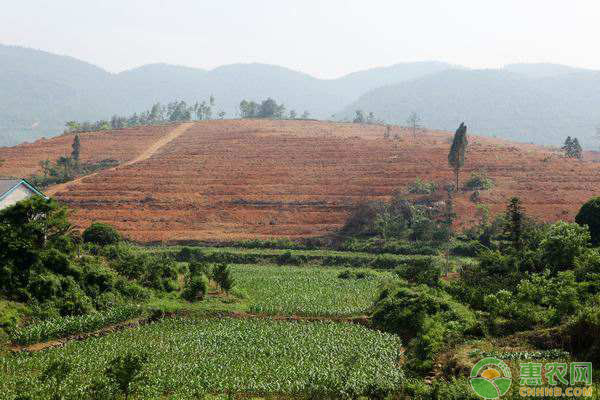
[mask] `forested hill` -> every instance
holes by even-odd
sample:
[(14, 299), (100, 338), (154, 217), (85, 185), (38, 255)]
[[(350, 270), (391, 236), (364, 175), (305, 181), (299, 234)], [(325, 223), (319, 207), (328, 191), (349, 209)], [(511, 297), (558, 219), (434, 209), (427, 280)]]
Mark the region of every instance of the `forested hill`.
[(453, 130), (463, 121), (468, 121), (471, 132), (509, 139), (540, 144), (561, 144), (568, 135), (578, 137), (585, 148), (591, 148), (599, 145), (593, 138), (600, 123), (600, 72), (571, 69), (567, 67), (543, 64), (539, 65), (513, 65), (501, 70), (448, 70), (413, 80), (369, 91), (338, 114), (351, 119), (356, 110), (373, 111), (377, 117), (391, 123), (404, 123), (411, 112), (417, 112), (426, 127), (445, 130)]
[(12, 145), (23, 141), (61, 133), (66, 121), (109, 119), (112, 114), (123, 115), (146, 110), (155, 102), (166, 103), (177, 99), (191, 102), (207, 100), (212, 93), (216, 100), (215, 112), (224, 110), (228, 117), (234, 117), (241, 99), (261, 99), (271, 97), (286, 105), (288, 110), (294, 109), (299, 115), (307, 110), (315, 118), (326, 118), (370, 89), (411, 79), (450, 68), (449, 64), (437, 62), (409, 63), (353, 73), (338, 79), (324, 80), (281, 67), (261, 64), (238, 64), (223, 66), (210, 71), (200, 69), (161, 64), (147, 65), (117, 74), (112, 74), (92, 65), (72, 58), (20, 47), (0, 45), (0, 141), (0, 145)]

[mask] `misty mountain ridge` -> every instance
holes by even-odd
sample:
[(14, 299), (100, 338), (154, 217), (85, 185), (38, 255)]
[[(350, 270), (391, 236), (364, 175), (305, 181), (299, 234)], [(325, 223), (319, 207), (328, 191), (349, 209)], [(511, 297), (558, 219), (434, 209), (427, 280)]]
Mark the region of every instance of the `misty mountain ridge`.
[(0, 145), (11, 145), (61, 133), (66, 121), (107, 119), (114, 114), (123, 115), (148, 109), (155, 102), (166, 103), (177, 99), (191, 102), (207, 100), (212, 93), (216, 100), (215, 111), (225, 110), (227, 119), (237, 117), (239, 102), (243, 99), (261, 100), (269, 96), (285, 104), (288, 110), (307, 111), (315, 118), (351, 118), (356, 109), (375, 112), (376, 116), (390, 122), (403, 123), (412, 111), (418, 112), (429, 128), (454, 130), (458, 122), (466, 120), (474, 132), (541, 143), (554, 143), (567, 133), (581, 138), (585, 146), (588, 132), (600, 110), (598, 72), (554, 64), (511, 64), (499, 70), (474, 70), (438, 61), (404, 63), (355, 72), (335, 79), (322, 79), (283, 67), (256, 63), (224, 65), (210, 70), (160, 63), (145, 65), (116, 74), (72, 57), (13, 46), (0, 46), (0, 140)]

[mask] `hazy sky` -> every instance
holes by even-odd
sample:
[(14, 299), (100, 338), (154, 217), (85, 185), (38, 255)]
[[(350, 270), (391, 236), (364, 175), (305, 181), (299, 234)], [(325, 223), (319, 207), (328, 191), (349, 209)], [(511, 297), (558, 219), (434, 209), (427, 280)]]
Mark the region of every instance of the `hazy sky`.
[(331, 78), (362, 69), (408, 61), (439, 60), (474, 67), (496, 67), (515, 62), (551, 62), (600, 69), (600, 52), (597, 47), (600, 36), (600, 1), (595, 0), (329, 0), (76, 0), (21, 0), (1, 2), (0, 10), (0, 43), (26, 46), (79, 58), (115, 72), (149, 63), (162, 62), (210, 69), (220, 65), (241, 62), (258, 62), (281, 65), (320, 77)]

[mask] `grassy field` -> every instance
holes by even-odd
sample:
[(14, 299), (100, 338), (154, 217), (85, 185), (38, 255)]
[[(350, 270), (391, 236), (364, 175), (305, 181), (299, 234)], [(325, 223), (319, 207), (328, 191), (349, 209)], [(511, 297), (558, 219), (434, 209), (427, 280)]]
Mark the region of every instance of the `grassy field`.
[(355, 324), (324, 322), (289, 322), (255, 319), (224, 319), (173, 319), (81, 342), (72, 342), (62, 348), (31, 354), (8, 355), (0, 358), (0, 393), (6, 398), (13, 398), (17, 394), (28, 394), (49, 399), (53, 389), (51, 385), (38, 382), (40, 372), (54, 360), (64, 360), (72, 364), (73, 370), (61, 387), (76, 396), (83, 395), (91, 381), (101, 375), (111, 359), (127, 351), (142, 352), (151, 355), (144, 373), (149, 378), (141, 390), (139, 398), (150, 399), (170, 398), (177, 399), (196, 399), (199, 394), (214, 393), (282, 394), (315, 393), (319, 399), (329, 391), (359, 393), (375, 389), (398, 389), (403, 373), (397, 368), (401, 343), (399, 338), (367, 329)]

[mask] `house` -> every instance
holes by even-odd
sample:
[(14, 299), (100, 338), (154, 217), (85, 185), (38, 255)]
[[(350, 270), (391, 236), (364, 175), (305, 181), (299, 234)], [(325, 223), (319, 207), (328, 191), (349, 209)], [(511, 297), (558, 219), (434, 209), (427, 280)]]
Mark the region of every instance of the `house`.
[(11, 206), (20, 201), (36, 195), (46, 198), (48, 197), (45, 195), (24, 179), (4, 179), (0, 178), (0, 210)]

